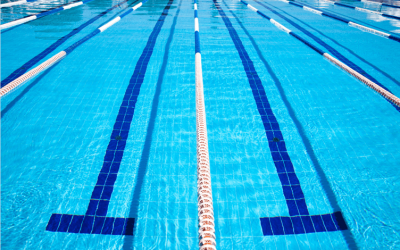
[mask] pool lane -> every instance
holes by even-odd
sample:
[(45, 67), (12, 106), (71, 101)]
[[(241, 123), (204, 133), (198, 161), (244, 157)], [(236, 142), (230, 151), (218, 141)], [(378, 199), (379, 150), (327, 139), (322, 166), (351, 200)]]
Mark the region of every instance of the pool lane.
[[(392, 104), (394, 108), (400, 112), (400, 99), (396, 96), (389, 90), (369, 74), (349, 60), (337, 51), (317, 37), (312, 34), (300, 26), (289, 19), (285, 17), (278, 12), (261, 3), (261, 5), (285, 20), (297, 28), (303, 33), (323, 47), (325, 48), (322, 50), (313, 45), (313, 44), (302, 38), (295, 33), (257, 9), (252, 6), (246, 2), (240, 1), (246, 6), (272, 23), (280, 29), (291, 35), (302, 42), (313, 50), (333, 63), (358, 79), (372, 89), (383, 96), (388, 101)], [(332, 55), (328, 54), (332, 52)]]
[[(196, 177), (196, 125), (195, 121), (193, 12), (192, 1), (174, 1), (153, 50), (135, 107), (128, 139), (107, 210), (107, 218), (136, 218), (134, 236), (70, 233), (44, 231), (52, 214), (85, 215), (104, 163), (105, 149), (110, 145), (110, 132), (115, 124), (130, 80), (155, 24), (167, 2), (151, 1), (134, 15), (130, 15), (100, 36), (93, 37), (42, 77), (7, 113), (2, 120), (2, 228), (2, 248), (55, 249), (109, 249), (117, 246), (124, 248), (191, 249), (198, 244), (198, 229)], [(290, 217), (286, 199), (254, 95), (241, 59), (250, 59), (268, 98), (268, 102), (280, 129), (310, 214), (331, 214), (339, 210), (333, 206), (314, 165), (318, 161), (360, 248), (387, 247), (396, 242), (395, 230), (400, 224), (400, 218), (395, 212), (400, 195), (396, 189), (398, 185), (399, 118), (390, 105), (351, 77), (317, 55), (303, 44), (277, 29), (272, 24), (259, 25), (262, 20), (240, 3), (226, 1), (229, 7), (221, 5), (248, 55), (239, 54), (214, 3), (201, 0), (199, 4), (200, 27), (202, 31), (202, 51), (214, 201), (217, 243), (221, 249), (346, 249), (348, 245), (341, 231), (264, 236), (259, 217)], [(239, 18), (232, 17), (228, 9), (233, 9)], [(382, 220), (389, 226), (382, 230)], [(308, 152), (314, 150), (315, 160)], [(310, 140), (308, 144), (303, 141), (304, 136)]]
[(330, 2), (333, 3), (335, 5), (336, 5), (348, 8), (353, 9), (356, 11), (360, 11), (366, 13), (371, 13), (379, 15), (387, 18), (391, 18), (400, 20), (400, 17), (398, 16), (391, 15), (376, 11), (374, 11), (364, 8), (354, 6), (337, 2)]
[[(160, 83), (162, 79), (156, 116), (153, 121), (154, 129), (146, 129), (146, 138), (151, 138), (151, 141), (147, 142), (148, 147), (144, 148), (141, 155), (139, 165), (143, 168), (147, 163), (147, 171), (143, 179), (143, 183), (140, 195), (140, 200), (133, 199), (131, 209), (133, 213), (137, 212), (139, 218), (135, 235), (133, 239), (125, 239), (124, 249), (132, 249), (130, 246), (140, 249), (156, 248), (161, 249), (192, 249), (198, 246), (197, 183), (196, 124), (195, 89), (195, 57), (193, 49), (195, 45), (193, 34), (193, 2), (187, 1), (180, 1), (175, 3), (179, 11), (179, 16), (171, 11), (171, 24), (167, 26), (174, 30), (171, 38), (172, 29), (168, 31), (168, 39), (167, 43), (162, 44), (164, 57), (158, 61), (163, 66), (168, 52), (166, 67), (164, 75), (158, 75), (154, 82)], [(163, 50), (169, 46), (169, 52)], [(148, 123), (148, 128), (151, 128), (151, 123)], [(161, 72), (162, 68), (156, 68)], [(130, 240), (134, 242), (128, 244)]]
[(297, 7), (275, 1), (257, 1), (251, 1), (255, 7), (259, 9), (289, 29), (295, 32), (303, 38), (311, 42), (319, 48), (330, 48), (329, 51), (335, 56), (336, 52), (330, 51), (336, 51), (349, 61), (352, 62), (375, 79), (384, 86), (392, 91), (396, 96), (400, 96), (400, 73), (397, 69), (400, 65), (397, 61), (393, 62), (389, 59), (400, 55), (400, 51), (395, 49), (388, 49), (400, 47), (396, 42), (386, 39), (358, 30), (336, 21), (325, 18), (303, 10)]
[[(284, 33), (271, 24), (259, 25), (261, 19), (235, 2), (227, 1), (228, 7), (222, 7), (230, 19), (260, 78), (272, 110), (283, 134), (285, 143), (307, 203), (308, 212), (313, 215), (336, 212), (328, 202), (332, 198), (324, 191), (327, 185), (331, 187), (350, 229), (355, 231), (353, 241), (348, 241), (349, 234), (338, 232), (264, 236), (260, 221), (260, 217), (290, 217), (290, 213), (280, 179), (271, 154), (263, 123), (246, 74), (242, 65), (243, 53), (238, 53), (222, 20), (220, 13), (214, 7), (209, 13), (213, 17), (201, 30), (208, 30), (202, 37), (204, 68), (205, 92), (208, 115), (211, 166), (213, 170), (213, 188), (215, 209), (217, 245), (224, 249), (315, 249), (319, 248), (332, 249), (355, 248), (354, 241), (362, 246), (367, 243), (359, 238), (359, 231), (352, 226), (361, 221), (366, 225), (370, 222), (377, 226), (379, 221), (371, 218), (359, 220), (364, 208), (356, 205), (363, 198), (358, 194), (356, 202), (347, 196), (347, 192), (354, 193), (347, 183), (354, 179), (355, 186), (364, 182), (356, 170), (362, 168), (356, 154), (362, 155), (374, 141), (368, 138), (368, 131), (374, 134), (376, 140), (380, 134), (385, 134), (385, 143), (390, 143), (390, 129), (398, 130), (390, 121), (398, 120), (398, 113), (384, 100), (378, 101), (379, 96), (372, 93), (367, 94), (368, 89), (361, 85), (350, 76), (323, 59), (303, 44)], [(308, 154), (310, 147), (315, 153), (315, 157), (326, 177), (326, 182), (321, 178)], [(367, 95), (374, 104), (360, 102), (360, 97), (353, 101), (348, 94), (356, 91)], [(249, 37), (242, 29), (240, 25), (244, 26), (253, 38), (269, 67), (264, 64), (253, 47)], [(381, 118), (385, 120), (382, 132), (366, 121), (382, 122)], [(362, 138), (368, 146), (363, 144), (352, 150), (354, 144)], [(362, 164), (377, 164), (371, 157)], [(239, 19), (234, 19), (227, 9), (232, 9)], [(309, 141), (308, 147), (299, 134), (303, 134)], [(380, 192), (372, 185), (368, 185), (372, 192)], [(201, 1), (204, 9), (209, 8), (209, 4)], [(382, 150), (375, 146), (376, 157)], [(199, 17), (204, 21), (206, 13)], [(380, 239), (378, 244), (384, 244), (384, 240)], [(293, 115), (300, 124), (296, 124)], [(345, 136), (348, 132), (354, 136)], [(385, 115), (381, 114), (384, 109)]]
[(239, 54), (251, 88), (257, 108), (263, 123), (269, 146), (271, 155), (279, 177), (289, 212), (290, 217), (270, 217), (260, 218), (264, 236), (277, 235), (304, 234), (308, 233), (325, 232), (347, 230), (348, 228), (340, 210), (331, 214), (317, 215), (310, 215), (300, 183), (296, 174), (290, 157), (287, 151), (284, 137), (276, 118), (272, 110), (260, 78), (257, 73), (250, 58), (230, 20), (220, 6), (218, 2), (214, 0), (214, 3), (226, 26)]
[[(388, 78), (394, 83), (400, 87), (400, 82), (394, 77), (389, 73), (385, 71), (387, 67), (383, 69), (375, 65), (387, 60), (374, 60), (368, 61), (364, 59), (364, 55), (361, 56), (356, 54), (352, 49), (343, 45), (341, 40), (337, 40), (324, 33), (327, 31), (323, 31), (317, 27), (316, 28), (309, 24), (308, 25), (309, 18), (305, 16), (301, 16), (302, 20), (298, 18), (286, 11), (272, 6), (275, 9), (279, 11), (279, 12), (305, 28), (309, 28), (310, 32), (314, 32), (322, 38), (324, 38), (336, 45), (339, 49), (343, 49), (350, 54), (355, 57), (363, 63), (367, 64), (373, 69)], [(385, 65), (390, 66), (391, 64)], [(368, 55), (372, 53), (367, 53)]]
[(41, 74), (42, 72), (51, 67), (63, 59), (72, 52), (80, 46), (98, 34), (103, 32), (111, 27), (117, 23), (123, 18), (139, 8), (148, 1), (145, 0), (132, 7), (108, 21), (104, 24), (93, 31), (64, 50), (59, 52), (55, 55), (29, 71), (14, 80), (7, 85), (1, 88), (1, 98), (9, 94), (25, 83), (29, 81), (37, 75)]
[(100, 172), (95, 186), (85, 215), (55, 214), (52, 215), (46, 228), (46, 231), (75, 233), (94, 234), (133, 235), (135, 218), (120, 218), (106, 217), (114, 187), (123, 156), (136, 106), (137, 101), (150, 59), (158, 36), (164, 23), (164, 21), (174, 0), (170, 0), (158, 20), (138, 61), (126, 91), (110, 137), (110, 141), (105, 154), (103, 166)]
[(61, 6), (56, 7), (49, 10), (46, 10), (37, 14), (24, 17), (16, 20), (10, 21), (11, 22), (1, 24), (0, 27), (1, 30), (13, 27), (18, 25), (22, 25), (28, 22), (50, 15), (79, 6), (87, 3), (94, 0), (85, 0), (83, 1), (75, 1), (69, 4)]
[[(395, 33), (395, 34), (400, 35), (399, 30), (400, 24), (400, 20), (388, 18), (369, 13), (359, 12), (348, 8), (344, 8), (340, 6), (336, 6), (324, 1), (318, 1), (310, 0), (302, 2), (307, 3), (313, 6), (319, 6), (322, 11), (327, 11), (333, 14), (337, 14), (344, 17), (357, 22), (357, 20), (362, 21), (362, 23), (380, 28), (380, 29)], [(390, 9), (384, 12), (394, 16), (400, 16), (399, 9)]]
[[(64, 42), (58, 48), (62, 50), (73, 44), (78, 40), (86, 36), (108, 19), (120, 11), (116, 8), (108, 12), (104, 15), (101, 14), (114, 5), (101, 1), (98, 2), (92, 2), (87, 5), (83, 5), (77, 8), (71, 9), (60, 14), (62, 18), (57, 15), (53, 16), (49, 16), (21, 26), (16, 27), (10, 31), (2, 35), (2, 70), (1, 74), (2, 82), (8, 77), (26, 64), (37, 63), (30, 66), (36, 65), (41, 62), (32, 58), (39, 56), (43, 61), (55, 55), (58, 51), (54, 51), (49, 54), (44, 51), (55, 45), (60, 45), (60, 42)], [(119, 7), (125, 7), (128, 3), (122, 3)], [(69, 39), (65, 40), (70, 34), (74, 34)], [(75, 30), (83, 27), (85, 27), (78, 32)], [(95, 17), (101, 15), (100, 19)], [(95, 19), (92, 23), (93, 17)]]
[[(1, 81), (1, 87), (5, 86), (29, 70), (41, 60), (44, 58), (73, 36), (80, 32), (80, 31), (94, 22), (116, 8), (128, 2), (128, 0), (121, 2), (106, 10), (102, 12), (98, 15), (92, 18), (81, 25), (66, 35), (61, 38), (56, 42), (51, 45), (43, 51), (25, 63), (19, 68), (11, 73), (8, 77)], [(139, 1), (137, 0), (128, 4), (127, 7), (128, 7)]]
[(0, 8), (10, 7), (14, 5), (19, 5), (28, 3), (38, 1), (36, 0), (20, 0), (22, 1), (17, 1), (5, 3), (0, 4)]
[(285, 2), (289, 4), (303, 9), (303, 10), (311, 12), (315, 14), (334, 19), (334, 20), (342, 22), (349, 25), (349, 26), (354, 27), (366, 32), (384, 37), (392, 40), (398, 42), (400, 42), (400, 37), (394, 34), (384, 30), (377, 29), (377, 28), (370, 25), (366, 25), (360, 24), (363, 22), (358, 20), (357, 21), (353, 21), (343, 17), (343, 16), (335, 14), (322, 10), (310, 5), (299, 2), (291, 1), (287, 1), (285, 0), (281, 2)]
[[(25, 220), (25, 224), (31, 225), (36, 224), (38, 231), (22, 244), (39, 249), (44, 247), (44, 242), (54, 248), (61, 246), (70, 247), (73, 241), (78, 249), (105, 249), (116, 241), (122, 244), (123, 236), (113, 235), (114, 239), (110, 240), (106, 234), (96, 238), (91, 235), (43, 231), (47, 225), (43, 225), (42, 218), (48, 217), (53, 213), (77, 215), (84, 215), (86, 211), (103, 162), (105, 150), (108, 146), (110, 133), (118, 112), (126, 88), (135, 66), (151, 32), (156, 22), (154, 16), (159, 16), (167, 1), (161, 3), (152, 2), (138, 10), (138, 15), (129, 15), (107, 32), (88, 41), (67, 58), (57, 65), (57, 71), (50, 71), (10, 112), (22, 112), (21, 117), (30, 121), (23, 126), (25, 129), (37, 119), (43, 118), (41, 125), (47, 126), (49, 121), (54, 126), (49, 126), (51, 133), (38, 135), (60, 137), (68, 146), (55, 147), (51, 146), (47, 147), (48, 156), (41, 163), (31, 157), (38, 151), (33, 150), (24, 156), (30, 159), (28, 164), (39, 164), (41, 171), (31, 171), (39, 183), (46, 182), (46, 188), (39, 193), (51, 190), (52, 196), (42, 196), (36, 199), (46, 198), (45, 207), (38, 211), (39, 206), (35, 202), (30, 208), (35, 215)], [(193, 11), (191, 3), (187, 3), (183, 20), (187, 17), (188, 22), (177, 21), (177, 31), (171, 43), (172, 63), (167, 65), (165, 77), (167, 91), (161, 91), (159, 120), (155, 126), (155, 137), (150, 149), (157, 151), (150, 154), (149, 179), (144, 180), (143, 192), (139, 193), (142, 200), (138, 209), (140, 219), (134, 224), (140, 229), (139, 234), (135, 235), (135, 245), (155, 244), (152, 239), (164, 239), (189, 247), (197, 242), (196, 183), (195, 108), (187, 105), (188, 94), (194, 94), (194, 58), (192, 51), (185, 48), (194, 48), (193, 31)], [(141, 89), (141, 94), (135, 107), (135, 116), (131, 124), (134, 130), (127, 145), (109, 205), (107, 217), (128, 218), (131, 205), (139, 204), (132, 197), (143, 146), (156, 84), (154, 80), (159, 77), (166, 45), (173, 20), (169, 14), (164, 20), (164, 24), (154, 48)], [(179, 224), (179, 236), (164, 237), (168, 231), (155, 231), (161, 223), (168, 223), (172, 228)], [(6, 221), (12, 210), (3, 209), (3, 226), (13, 222), (17, 228), (21, 228), (20, 217)], [(12, 174), (2, 180), (3, 188), (11, 186), (13, 175), (19, 184), (26, 183), (25, 175), (18, 178)], [(44, 94), (42, 87), (52, 88), (58, 85), (55, 89), (62, 96), (55, 94)], [(27, 102), (34, 102), (40, 106), (32, 107), (33, 112), (25, 113)], [(185, 57), (193, 56), (193, 60), (189, 63), (182, 61), (181, 55), (186, 51), (190, 52)], [(175, 163), (164, 164), (161, 160), (166, 152)], [(12, 230), (2, 236), (6, 239), (14, 238), (18, 230)], [(3, 243), (4, 247), (12, 247), (19, 242), (11, 240)], [(3, 172), (13, 171), (8, 166), (9, 161), (3, 161)], [(3, 125), (12, 121), (11, 116), (4, 116)], [(169, 10), (172, 15), (176, 14), (177, 3)], [(177, 187), (165, 189), (163, 179), (171, 180), (167, 187)], [(86, 145), (81, 148), (80, 143), (71, 142), (79, 138)], [(62, 176), (55, 181), (47, 179), (54, 175)], [(47, 139), (42, 138), (38, 143), (42, 149), (41, 142), (48, 143)], [(7, 200), (12, 203), (11, 196), (2, 196)], [(9, 131), (10, 127), (3, 126), (3, 132)], [(140, 21), (142, 27), (131, 25)], [(115, 41), (115, 36), (120, 36), (123, 40)], [(61, 187), (60, 191), (54, 191), (55, 186)], [(58, 158), (67, 152), (67, 158)], [(175, 216), (171, 216), (172, 210), (178, 212)], [(171, 213), (165, 214), (167, 206)], [(194, 160), (194, 164), (189, 164), (188, 160)], [(190, 145), (195, 147), (189, 152)], [(73, 91), (77, 86), (80, 91)]]
[(21, 5), (14, 6), (2, 8), (1, 9), (2, 16), (1, 17), (1, 23), (3, 24), (9, 22), (13, 20), (19, 19), (29, 15), (38, 14), (42, 12), (47, 10), (56, 8), (62, 5), (71, 4), (69, 3), (76, 2), (76, 0), (61, 0), (51, 1), (43, 0), (41, 1), (29, 1), (28, 3)]

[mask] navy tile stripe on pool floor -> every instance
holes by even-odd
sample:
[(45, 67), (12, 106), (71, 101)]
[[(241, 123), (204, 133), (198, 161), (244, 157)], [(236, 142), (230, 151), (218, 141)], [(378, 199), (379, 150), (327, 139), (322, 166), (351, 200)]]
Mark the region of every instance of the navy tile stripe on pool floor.
[(90, 234), (133, 235), (134, 218), (122, 218), (106, 217), (111, 197), (122, 159), (129, 133), (132, 120), (134, 115), (135, 107), (150, 59), (158, 36), (164, 23), (173, 0), (170, 0), (164, 9), (154, 28), (138, 61), (126, 91), (114, 125), (104, 159), (103, 166), (100, 172), (89, 203), (86, 215), (53, 214), (50, 219), (46, 228), (46, 231)]
[(263, 235), (281, 235), (300, 234), (320, 232), (329, 232), (341, 230), (346, 230), (347, 226), (342, 216), (341, 212), (336, 212), (331, 214), (299, 216), (283, 217), (260, 218)]
[(289, 155), (287, 151), (284, 139), (278, 123), (269, 103), (265, 90), (252, 62), (229, 18), (227, 17), (217, 1), (213, 0), (215, 5), (227, 28), (241, 59), (244, 68), (259, 112), (262, 120), (268, 141), (270, 152), (274, 162), (282, 187), (290, 217), (284, 217), (262, 218), (260, 220), (264, 235), (302, 234), (307, 233), (347, 230), (347, 226), (340, 211), (331, 214), (317, 215), (311, 216), (308, 210), (303, 192)]

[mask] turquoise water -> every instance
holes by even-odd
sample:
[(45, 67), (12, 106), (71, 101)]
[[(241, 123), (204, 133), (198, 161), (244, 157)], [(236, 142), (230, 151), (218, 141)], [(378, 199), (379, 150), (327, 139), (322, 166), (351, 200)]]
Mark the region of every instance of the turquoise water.
[[(60, 62), (2, 99), (1, 104), (2, 161), (1, 166), (1, 246), (5, 249), (198, 249), (197, 176), (193, 1), (173, 0), (164, 21), (158, 21), (169, 1), (151, 0), (118, 23), (84, 43)], [(283, 32), (239, 2), (228, 0), (217, 2), (226, 15), (223, 16), (212, 0), (199, 0), (198, 5), (203, 71), (217, 244), (217, 249), (400, 249), (399, 187), (400, 143), (400, 114), (388, 101), (293, 37)], [(361, 31), (336, 20), (320, 16), (284, 2), (266, 0), (248, 2), (320, 49), (328, 50), (316, 38), (358, 66), (396, 95), (400, 97), (400, 45), (392, 40)], [(231, 22), (258, 75), (278, 124), (311, 216), (341, 211), (349, 230), (285, 235), (264, 235), (259, 218), (290, 215), (260, 114), (239, 53), (226, 26), (227, 18)], [(3, 31), (1, 35), (1, 76), (2, 82), (33, 58), (52, 46), (53, 50), (34, 63), (35, 66), (68, 47), (137, 2), (129, 1), (103, 14), (107, 10), (120, 2), (95, 0), (89, 3)], [(52, 214), (85, 215), (102, 171), (110, 142), (116, 138), (113, 130), (127, 89), (138, 71), (144, 74), (131, 122), (121, 140), (126, 143), (119, 169), (114, 172), (116, 178), (106, 214), (110, 218), (136, 218), (132, 235), (91, 234), (47, 231)], [(376, 16), (337, 6), (327, 6), (325, 10), (399, 36), (400, 20), (376, 20)], [(48, 5), (2, 9), (4, 23), (66, 3), (55, 1)], [(142, 67), (141, 56), (156, 25), (162, 23), (146, 68)], [(308, 0), (308, 4), (318, 6), (324, 3)], [(79, 32), (69, 37), (70, 32), (80, 27)], [(359, 2), (344, 2), (359, 7)]]

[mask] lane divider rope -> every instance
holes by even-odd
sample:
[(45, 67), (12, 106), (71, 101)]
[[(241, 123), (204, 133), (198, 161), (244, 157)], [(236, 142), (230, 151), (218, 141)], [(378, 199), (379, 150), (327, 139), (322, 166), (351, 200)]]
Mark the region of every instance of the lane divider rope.
[(354, 9), (363, 12), (371, 13), (383, 16), (388, 18), (399, 19), (400, 21), (400, 17), (398, 16), (391, 15), (375, 11), (370, 10), (368, 9), (357, 7), (356, 7), (349, 5), (332, 1), (330, 0), (325, 0), (323, 1), (328, 2), (334, 5), (338, 5), (339, 6)]
[(296, 2), (294, 2), (294, 0), (290, 1), (282, 0), (277, 0), (283, 2), (302, 8), (307, 11), (323, 16), (329, 17), (347, 24), (351, 27), (353, 27), (361, 30), (367, 32), (387, 38), (400, 43), (400, 37), (395, 36), (366, 26), (351, 21), (345, 18), (320, 10), (308, 5), (300, 4)]
[(211, 179), (208, 144), (206, 118), (204, 97), (203, 82), (201, 58), (198, 17), (197, 6), (197, 0), (194, 0), (195, 44), (195, 72), (196, 94), (196, 122), (197, 144), (197, 157), (198, 205), (199, 227), (199, 244), (200, 250), (216, 250), (215, 231)]
[(349, 22), (348, 25), (352, 27), (354, 27), (367, 32), (381, 36), (386, 37), (390, 34), (388, 34), (386, 33), (378, 30), (372, 29), (368, 27), (361, 25), (358, 24), (353, 22)]
[(372, 1), (364, 0), (354, 0), (357, 1), (364, 2), (373, 3), (388, 7), (396, 8), (400, 8), (400, 6), (392, 5), (384, 3)]
[(98, 28), (69, 47), (63, 51), (58, 53), (38, 66), (17, 78), (5, 86), (0, 89), (0, 97), (3, 97), (11, 92), (21, 85), (26, 82), (53, 65), (64, 58), (79, 46), (93, 37), (98, 34), (104, 31), (119, 21), (124, 17), (133, 11), (137, 9), (149, 0), (144, 0), (138, 4), (128, 10), (119, 16), (115, 18)]
[(0, 30), (13, 27), (33, 20), (38, 19), (45, 16), (60, 12), (64, 10), (70, 9), (74, 7), (82, 5), (92, 1), (94, 0), (82, 0), (84, 1), (75, 2), (59, 7), (34, 15), (33, 15), (19, 19), (0, 25)]
[[(330, 55), (329, 53), (323, 51), (310, 43), (292, 31), (288, 29), (281, 24), (266, 15), (258, 10), (257, 9), (256, 13), (269, 20), (273, 24), (281, 30), (283, 30), (303, 43), (321, 55), (356, 78), (377, 92), (385, 98), (390, 102), (399, 108), (400, 108), (400, 99), (394, 95), (390, 92), (384, 89), (377, 84), (356, 71), (352, 68), (346, 64)], [(255, 8), (243, 0), (238, 0), (245, 5), (251, 9)]]
[(9, 7), (16, 5), (19, 5), (31, 2), (39, 1), (37, 0), (22, 0), (20, 1), (10, 2), (8, 3), (0, 4), (0, 8)]

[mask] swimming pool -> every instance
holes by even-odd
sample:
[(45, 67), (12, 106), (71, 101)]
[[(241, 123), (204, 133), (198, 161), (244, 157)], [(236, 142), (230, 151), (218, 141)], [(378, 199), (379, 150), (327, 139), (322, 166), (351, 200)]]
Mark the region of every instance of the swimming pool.
[[(1, 175), (2, 249), (199, 249), (197, 187), (195, 52), (201, 50), (216, 241), (217, 249), (400, 249), (399, 185), (400, 145), (400, 109), (354, 76), (320, 55), (318, 50), (329, 54), (396, 96), (400, 96), (400, 43), (381, 35), (380, 31), (395, 39), (400, 37), (400, 20), (314, 0), (301, 1), (251, 0), (244, 2), (228, 0), (197, 0), (200, 39), (195, 45), (194, 24), (194, 2), (179, 0), (150, 0), (126, 15), (140, 0), (116, 1), (95, 0), (2, 31), (1, 70), (2, 87), (9, 85), (24, 74), (62, 51), (67, 51), (63, 58), (2, 97), (1, 108), (2, 158)], [(2, 9), (2, 24), (74, 2), (70, 1), (41, 1)], [(400, 9), (353, 1), (341, 3), (399, 16)], [(98, 29), (119, 17), (123, 18), (103, 31)], [(349, 25), (343, 19), (376, 31)], [(253, 12), (246, 3), (259, 10)]]

